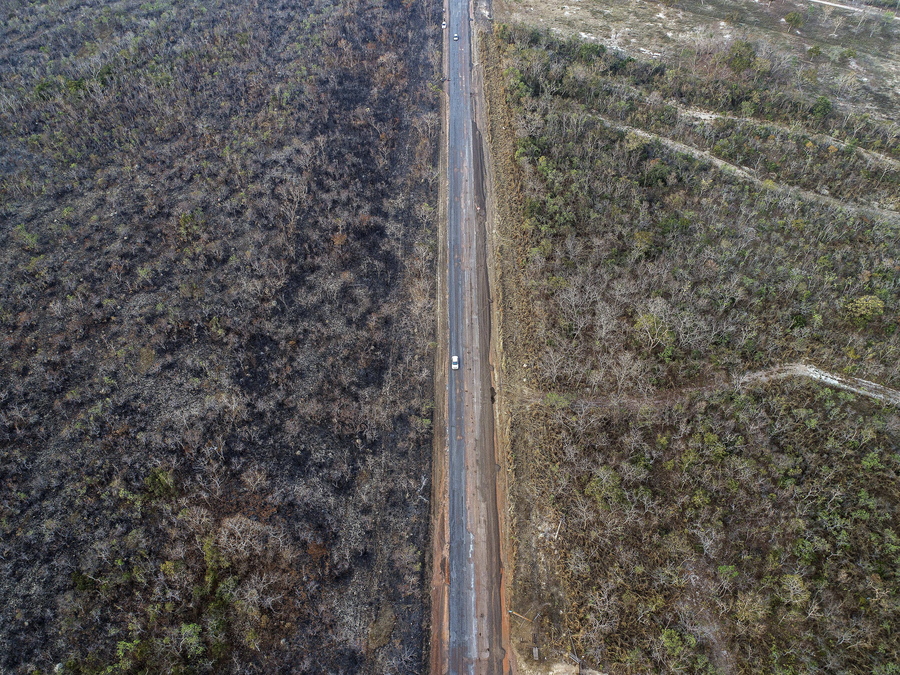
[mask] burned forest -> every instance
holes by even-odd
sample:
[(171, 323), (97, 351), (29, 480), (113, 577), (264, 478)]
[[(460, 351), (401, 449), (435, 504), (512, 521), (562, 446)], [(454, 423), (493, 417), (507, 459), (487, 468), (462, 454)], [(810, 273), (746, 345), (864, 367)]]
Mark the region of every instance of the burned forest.
[(161, 0), (29, 2), (9, 0), (0, 11), (0, 601), (0, 671), (11, 673), (404, 673), (421, 671), (426, 647), (436, 228), (440, 5), (392, 0), (231, 1)]

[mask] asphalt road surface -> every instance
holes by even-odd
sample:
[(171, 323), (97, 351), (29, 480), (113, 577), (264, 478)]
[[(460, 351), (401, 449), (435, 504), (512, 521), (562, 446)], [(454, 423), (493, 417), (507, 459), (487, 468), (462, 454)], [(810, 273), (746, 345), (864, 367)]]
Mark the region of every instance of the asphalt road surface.
[(449, 370), (447, 402), (449, 514), (448, 668), (452, 675), (499, 675), (504, 672), (499, 534), (489, 358), (490, 316), (484, 236), (483, 143), (476, 125), (472, 43), (473, 24), (468, 0), (447, 0), (446, 20), (448, 121), (448, 258), (447, 297), (450, 354), (459, 356), (459, 370)]

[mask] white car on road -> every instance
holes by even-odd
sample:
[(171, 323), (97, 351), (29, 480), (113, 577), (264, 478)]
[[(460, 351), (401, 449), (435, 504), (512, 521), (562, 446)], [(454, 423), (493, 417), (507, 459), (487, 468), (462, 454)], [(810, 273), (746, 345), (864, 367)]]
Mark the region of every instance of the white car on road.
[(451, 369), (454, 370), (458, 370), (459, 368), (459, 358), (457, 355), (453, 355), (451, 359)]
[(459, 39), (458, 33), (453, 35), (453, 40), (456, 41), (460, 40)]

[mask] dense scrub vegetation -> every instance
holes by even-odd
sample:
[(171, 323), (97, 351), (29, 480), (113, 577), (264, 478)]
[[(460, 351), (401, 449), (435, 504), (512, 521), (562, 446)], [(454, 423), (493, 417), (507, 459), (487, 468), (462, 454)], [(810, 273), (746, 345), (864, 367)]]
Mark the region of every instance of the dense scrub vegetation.
[[(812, 81), (805, 87), (796, 85), (796, 68), (780, 62), (767, 45), (735, 39), (728, 44), (696, 49), (669, 64), (639, 61), (593, 43), (555, 40), (550, 45), (542, 32), (537, 30), (516, 30), (500, 25), (497, 36), (503, 41), (515, 40), (522, 48), (515, 66), (522, 72), (522, 79), (533, 95), (551, 94), (583, 102), (599, 112), (614, 111), (621, 118), (649, 124), (664, 124), (675, 121), (674, 104), (798, 126), (802, 131), (824, 133), (859, 146), (900, 156), (900, 128), (873, 115), (838, 108), (837, 102), (820, 95), (822, 89)], [(649, 109), (637, 103), (657, 103)]]
[(6, 2), (0, 17), (0, 326), (0, 670), (7, 672), (150, 672), (411, 672), (424, 663), (430, 414), (437, 97), (427, 86), (438, 70), (439, 5), (396, 1), (120, 2)]
[[(816, 385), (791, 382), (690, 397), (677, 403), (613, 412), (602, 407), (532, 407), (520, 423), (516, 475), (524, 484), (519, 503), (552, 505), (535, 511), (534, 533), (554, 549), (552, 569), (566, 591), (546, 598), (562, 621), (550, 633), (562, 649), (569, 649), (569, 634), (577, 641), (579, 655), (616, 672), (891, 672), (900, 657), (895, 637), (900, 614), (898, 594), (900, 551), (897, 481), (900, 477), (900, 414)], [(535, 581), (531, 572), (521, 571), (527, 582)]]
[[(802, 381), (725, 387), (745, 373), (797, 360), (899, 386), (900, 219), (897, 215), (897, 125), (848, 114), (773, 77), (746, 77), (742, 68), (709, 69), (645, 64), (578, 41), (562, 41), (536, 31), (501, 26), (487, 52), (495, 81), (506, 86), (490, 98), (500, 188), (515, 198), (499, 212), (505, 370), (512, 415), (511, 452), (516, 564), (513, 609), (529, 617), (540, 612), (549, 623), (540, 630), (559, 651), (575, 648), (588, 662), (613, 672), (890, 672), (898, 656), (891, 637), (897, 626), (896, 584), (900, 454), (900, 419), (895, 412)], [(722, 170), (702, 152), (758, 171), (757, 178)], [(715, 121), (697, 117), (694, 106), (724, 115)], [(844, 202), (819, 197), (826, 190)]]
[[(718, 370), (744, 370), (809, 357), (850, 372), (861, 372), (897, 385), (900, 336), (897, 332), (900, 219), (806, 199), (778, 189), (774, 182), (754, 183), (723, 172), (710, 162), (676, 150), (657, 140), (616, 128), (603, 115), (607, 109), (635, 109), (624, 120), (641, 129), (660, 106), (615, 96), (605, 82), (631, 81), (647, 67), (588, 46), (585, 51), (529, 32), (518, 37), (507, 35), (507, 83), (518, 117), (516, 156), (524, 190), (521, 226), (516, 234), (516, 257), (532, 296), (529, 312), (544, 312), (529, 344), (537, 350), (537, 384), (579, 392), (642, 391), (674, 386)], [(862, 180), (845, 172), (849, 162), (827, 150), (817, 160), (839, 194)], [(808, 159), (785, 134), (767, 142), (779, 147), (785, 174), (800, 173)], [(870, 179), (894, 201), (900, 192), (887, 173)], [(573, 70), (590, 83), (576, 90), (552, 86), (558, 77), (564, 84)], [(679, 72), (656, 74), (676, 87)], [(810, 115), (809, 124), (815, 130), (828, 123)], [(744, 136), (722, 135), (729, 143), (740, 145)], [(879, 126), (872, 133), (880, 137), (894, 133)], [(686, 143), (695, 136), (684, 131), (680, 136)]]
[[(880, 202), (897, 209), (900, 205), (900, 164), (891, 157), (900, 156), (900, 125), (875, 122), (868, 116), (845, 115), (835, 110), (834, 104), (825, 97), (798, 98), (759, 88), (763, 80), (772, 76), (770, 64), (763, 68), (752, 44), (738, 41), (707, 66), (711, 75), (704, 79), (684, 76), (680, 71), (635, 62), (585, 44), (571, 64), (563, 67), (559, 59), (566, 59), (566, 48), (557, 57), (545, 51), (527, 51), (520, 55), (515, 86), (537, 98), (544, 92), (586, 104), (585, 112), (637, 127), (708, 152), (722, 159), (754, 170), (760, 177), (843, 198)], [(692, 107), (699, 105), (720, 114), (696, 112)], [(617, 77), (609, 77), (610, 71), (621, 71)]]
[[(734, 95), (752, 94), (746, 105), (778, 115), (791, 122), (800, 115), (791, 113), (788, 99), (824, 97), (844, 114), (895, 120), (900, 103), (897, 62), (900, 57), (900, 24), (894, 12), (856, 6), (862, 11), (797, 0), (773, 2), (737, 2), (730, 0), (637, 0), (626, 4), (597, 0), (562, 6), (549, 0), (495, 0), (497, 15), (554, 32), (558, 36), (581, 37), (615, 47), (666, 70), (679, 69), (677, 81), (708, 90), (710, 100), (696, 99), (701, 107), (717, 106)], [(776, 108), (752, 100), (753, 89), (763, 99), (774, 93), (783, 99)], [(747, 87), (747, 80), (764, 86)]]

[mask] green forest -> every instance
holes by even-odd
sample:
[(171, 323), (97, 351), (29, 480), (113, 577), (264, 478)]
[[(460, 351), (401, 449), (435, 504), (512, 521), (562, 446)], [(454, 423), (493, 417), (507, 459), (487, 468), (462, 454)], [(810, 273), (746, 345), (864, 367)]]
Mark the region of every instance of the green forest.
[(511, 525), (515, 562), (511, 609), (541, 625), (522, 627), (560, 660), (569, 652), (602, 672), (896, 673), (900, 554), (900, 410), (890, 405), (804, 378), (765, 375), (784, 364), (801, 363), (895, 387), (900, 386), (900, 163), (900, 126), (882, 117), (847, 110), (818, 91), (801, 91), (758, 63), (757, 44), (739, 40), (677, 63), (645, 62), (588, 41), (561, 38), (529, 27), (497, 25), (483, 52), (496, 88), (488, 87), (499, 192), (511, 196), (499, 209), (497, 232), (505, 376), (510, 413)]

